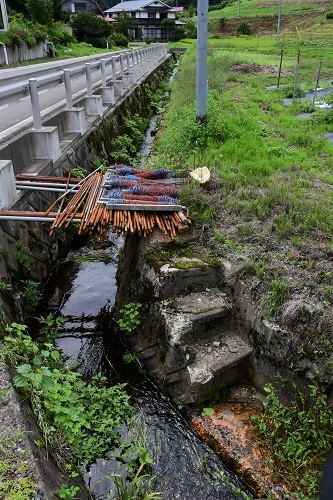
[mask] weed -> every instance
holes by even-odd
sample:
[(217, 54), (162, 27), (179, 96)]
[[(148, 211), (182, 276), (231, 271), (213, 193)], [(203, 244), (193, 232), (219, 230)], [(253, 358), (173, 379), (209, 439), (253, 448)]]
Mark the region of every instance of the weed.
[(202, 415), (205, 416), (211, 416), (213, 415), (215, 410), (213, 409), (215, 408), (203, 408)]
[(73, 500), (76, 498), (76, 494), (79, 490), (81, 488), (71, 485), (73, 486), (62, 485), (58, 493), (58, 498), (61, 500)]
[(131, 364), (140, 370), (142, 370), (142, 366), (140, 361), (138, 357), (135, 353), (130, 352), (126, 352), (123, 356), (123, 359), (126, 364)]
[(138, 327), (141, 323), (139, 316), (139, 310), (143, 305), (139, 303), (130, 302), (123, 307), (120, 311), (120, 317), (117, 322), (118, 326), (119, 326), (120, 330), (131, 333)]
[(74, 178), (78, 178), (82, 179), (86, 177), (88, 175), (88, 171), (85, 169), (79, 166), (76, 166), (70, 170), (70, 176)]
[(266, 274), (267, 270), (267, 266), (265, 263), (261, 262), (258, 262), (253, 265), (254, 271), (256, 276), (260, 277), (264, 277)]
[(26, 316), (29, 316), (36, 308), (41, 297), (40, 287), (40, 283), (30, 279), (29, 280), (21, 281), (22, 284), (20, 288), (20, 293), (23, 305), (23, 309)]
[(18, 265), (23, 271), (28, 272), (30, 271), (30, 260), (28, 255), (27, 250), (22, 241), (18, 240), (20, 241), (16, 241), (16, 260)]
[[(94, 457), (106, 458), (112, 446), (125, 446), (130, 449), (129, 445), (123, 443), (118, 430), (121, 423), (129, 419), (132, 411), (128, 396), (124, 389), (125, 385), (120, 384), (109, 387), (106, 384), (106, 378), (100, 375), (93, 377), (90, 383), (83, 381), (79, 373), (71, 371), (68, 367), (64, 368), (62, 358), (59, 352), (52, 343), (45, 342), (40, 345), (32, 341), (30, 337), (25, 333), (26, 325), (13, 324), (6, 329), (14, 336), (5, 337), (1, 350), (1, 358), (16, 369), (17, 373), (13, 379), (15, 386), (23, 390), (24, 394), (31, 399), (32, 408), (44, 438), (47, 449), (51, 451), (60, 448), (57, 459), (62, 468), (65, 460), (75, 463), (90, 462)], [(60, 446), (60, 440), (64, 441), (68, 444)], [(66, 454), (61, 459), (61, 453)]]
[(0, 497), (7, 500), (25, 500), (29, 498), (35, 498), (37, 486), (30, 460), (28, 453), (22, 450), (20, 443), (24, 437), (24, 433), (18, 432), (10, 437), (5, 437), (0, 440), (0, 474), (1, 478), (0, 489)]
[(1, 279), (0, 282), (0, 293), (10, 292), (12, 289), (11, 285), (8, 283), (7, 283)]
[(115, 486), (116, 491), (114, 496), (115, 500), (131, 500), (135, 498), (145, 500), (155, 500), (161, 498), (161, 493), (155, 492), (152, 491), (155, 478), (150, 476), (146, 474), (142, 474), (141, 472), (145, 464), (146, 463), (142, 463), (139, 468), (136, 474), (130, 481), (126, 481), (126, 479), (119, 475), (113, 475)]
[(317, 498), (319, 479), (321, 473), (323, 461), (333, 446), (333, 416), (331, 406), (327, 402), (326, 397), (320, 393), (317, 387), (309, 386), (310, 396), (306, 397), (294, 383), (294, 397), (290, 406), (286, 406), (280, 402), (275, 389), (270, 383), (265, 389), (267, 396), (264, 403), (264, 411), (262, 415), (253, 417), (253, 422), (261, 438), (262, 442), (269, 450), (274, 460), (274, 469), (278, 474), (282, 469), (292, 485), (295, 492), (301, 495), (301, 498)]
[(40, 338), (45, 342), (54, 342), (59, 333), (59, 331), (66, 322), (68, 318), (61, 316), (56, 317), (51, 312), (46, 316), (41, 316), (37, 318), (40, 326), (39, 333)]
[(290, 295), (290, 289), (289, 280), (284, 280), (274, 279), (272, 283), (272, 287), (268, 294), (266, 299), (266, 303), (269, 314), (275, 313), (278, 308), (285, 302), (289, 299)]

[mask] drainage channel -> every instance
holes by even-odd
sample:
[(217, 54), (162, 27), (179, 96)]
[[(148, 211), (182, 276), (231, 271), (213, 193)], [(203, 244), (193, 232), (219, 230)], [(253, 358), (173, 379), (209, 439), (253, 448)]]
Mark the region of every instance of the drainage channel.
[[(44, 288), (43, 304), (45, 313), (52, 311), (67, 317), (67, 321), (57, 341), (57, 346), (69, 357), (69, 361), (75, 361), (80, 372), (88, 378), (99, 372), (105, 374), (112, 383), (126, 382), (141, 426), (145, 428), (148, 450), (153, 458), (152, 473), (156, 478), (155, 491), (160, 491), (164, 499), (199, 500), (216, 499), (233, 500), (250, 497), (234, 474), (225, 467), (222, 461), (191, 429), (180, 411), (172, 403), (168, 397), (162, 394), (147, 376), (124, 362), (123, 357), (126, 347), (114, 329), (113, 310), (116, 293), (116, 276), (118, 256), (122, 241), (117, 240), (102, 251), (84, 247), (70, 254), (68, 258), (58, 263)], [(97, 457), (85, 477), (85, 481), (95, 498), (101, 500), (113, 498), (113, 482), (110, 474), (119, 473), (115, 461), (106, 462)]]

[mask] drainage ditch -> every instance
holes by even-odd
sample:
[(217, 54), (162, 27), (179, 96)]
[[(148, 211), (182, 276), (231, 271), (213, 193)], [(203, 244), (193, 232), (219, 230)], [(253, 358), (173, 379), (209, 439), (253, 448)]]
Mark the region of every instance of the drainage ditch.
[[(78, 369), (86, 378), (101, 372), (106, 375), (111, 383), (126, 382), (139, 418), (147, 434), (148, 450), (154, 459), (151, 472), (156, 478), (155, 491), (163, 492), (162, 498), (171, 499), (194, 499), (198, 500), (217, 499), (231, 500), (250, 497), (235, 475), (226, 468), (220, 458), (192, 431), (182, 413), (154, 384), (143, 371), (134, 368), (123, 361), (123, 355), (128, 349), (114, 327), (114, 308), (116, 293), (116, 278), (118, 255), (122, 243), (117, 240), (104, 250), (96, 250), (86, 247), (72, 253), (64, 260), (58, 262), (44, 287), (43, 299), (38, 314), (52, 312), (66, 316), (67, 320), (57, 340), (57, 345), (69, 358), (77, 363)], [(85, 476), (86, 484), (98, 500), (112, 498), (112, 473), (120, 473), (114, 461), (106, 462), (97, 458)]]

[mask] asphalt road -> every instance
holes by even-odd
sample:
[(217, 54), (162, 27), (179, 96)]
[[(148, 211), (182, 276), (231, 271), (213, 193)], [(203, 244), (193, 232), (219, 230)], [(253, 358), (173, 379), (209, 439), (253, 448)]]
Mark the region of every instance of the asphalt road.
[[(65, 69), (72, 64), (79, 65), (94, 60), (109, 57), (115, 53), (109, 54), (101, 54), (98, 56), (62, 60), (15, 68), (5, 69), (0, 69), (0, 86), (27, 80), (30, 78), (37, 78), (48, 71)], [(20, 101), (0, 106), (0, 141), (6, 136), (20, 128), (27, 128), (32, 126), (32, 113), (29, 95)], [(42, 114), (47, 113), (48, 108), (55, 107), (65, 107), (65, 88), (63, 83), (57, 87), (43, 90), (39, 93), (40, 106)], [(72, 92), (74, 94), (86, 88), (86, 79), (84, 75), (72, 80)], [(101, 76), (100, 69), (92, 71), (92, 83), (100, 82)], [(111, 76), (111, 65), (106, 65), (106, 74), (107, 78)]]

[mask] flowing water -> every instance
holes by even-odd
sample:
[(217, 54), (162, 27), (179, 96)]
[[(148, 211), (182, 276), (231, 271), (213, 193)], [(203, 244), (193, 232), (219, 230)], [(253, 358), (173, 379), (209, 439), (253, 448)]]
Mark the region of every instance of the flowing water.
[[(164, 500), (182, 500), (233, 499), (249, 498), (237, 478), (225, 468), (221, 460), (200, 439), (191, 429), (182, 413), (175, 407), (166, 395), (162, 394), (147, 376), (123, 362), (122, 355), (126, 349), (119, 336), (114, 330), (113, 313), (116, 291), (117, 258), (121, 241), (102, 251), (84, 247), (69, 256), (66, 260), (59, 262), (45, 287), (44, 302), (48, 308), (67, 317), (67, 321), (57, 341), (57, 345), (65, 354), (78, 363), (78, 368), (82, 374), (89, 377), (101, 371), (109, 377), (112, 383), (126, 382), (142, 428), (146, 435), (148, 451), (154, 460), (151, 473), (156, 476), (155, 491), (162, 491)], [(113, 483), (109, 476), (114, 472), (119, 473), (115, 461), (104, 462), (96, 456), (96, 460), (84, 478), (98, 500), (112, 498), (112, 489)], [(94, 262), (96, 257), (102, 258), (105, 262)]]

